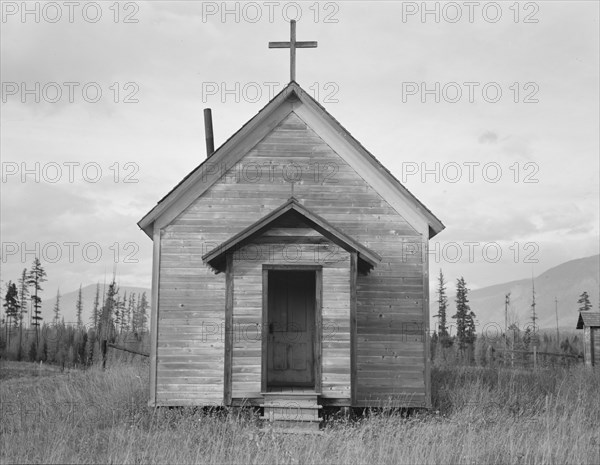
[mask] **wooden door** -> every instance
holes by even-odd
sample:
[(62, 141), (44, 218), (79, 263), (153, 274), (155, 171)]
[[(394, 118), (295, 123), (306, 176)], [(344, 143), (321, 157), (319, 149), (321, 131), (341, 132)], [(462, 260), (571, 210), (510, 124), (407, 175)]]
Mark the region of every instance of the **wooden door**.
[(315, 271), (296, 271), (270, 270), (268, 276), (268, 326), (267, 363), (267, 386), (314, 386), (315, 381), (314, 360), (315, 316)]

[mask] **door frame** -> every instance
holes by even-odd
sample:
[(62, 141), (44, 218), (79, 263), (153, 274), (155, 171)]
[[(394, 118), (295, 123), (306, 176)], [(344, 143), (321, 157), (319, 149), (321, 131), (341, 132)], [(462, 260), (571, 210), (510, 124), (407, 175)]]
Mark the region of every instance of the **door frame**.
[(262, 269), (262, 297), (261, 366), (261, 392), (267, 392), (268, 386), (267, 380), (268, 360), (268, 303), (269, 299), (268, 286), (268, 279), (269, 271), (315, 271), (315, 308), (313, 350), (313, 367), (315, 383), (315, 392), (320, 393), (322, 385), (322, 265), (303, 265), (299, 264), (287, 265), (281, 265), (263, 264)]

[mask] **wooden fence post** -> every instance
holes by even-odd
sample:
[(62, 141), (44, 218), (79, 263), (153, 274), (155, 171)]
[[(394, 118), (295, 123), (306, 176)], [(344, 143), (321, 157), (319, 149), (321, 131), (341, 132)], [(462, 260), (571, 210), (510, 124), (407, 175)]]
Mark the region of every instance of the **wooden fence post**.
[(102, 341), (101, 347), (102, 355), (102, 369), (105, 370), (106, 363), (107, 357), (107, 340), (105, 339), (103, 340)]

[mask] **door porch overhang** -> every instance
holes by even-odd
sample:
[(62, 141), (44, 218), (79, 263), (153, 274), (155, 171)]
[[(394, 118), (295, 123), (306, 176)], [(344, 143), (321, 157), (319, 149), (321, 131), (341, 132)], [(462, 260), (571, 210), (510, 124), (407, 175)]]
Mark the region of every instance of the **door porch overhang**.
[(381, 258), (377, 253), (365, 246), (301, 204), (292, 196), (288, 201), (232, 237), (220, 244), (202, 257), (204, 263), (211, 267), (217, 273), (224, 272), (226, 268), (226, 255), (236, 251), (248, 244), (281, 221), (285, 219), (291, 219), (307, 225), (338, 246), (350, 253), (356, 252), (358, 259), (358, 271), (366, 274), (381, 262)]

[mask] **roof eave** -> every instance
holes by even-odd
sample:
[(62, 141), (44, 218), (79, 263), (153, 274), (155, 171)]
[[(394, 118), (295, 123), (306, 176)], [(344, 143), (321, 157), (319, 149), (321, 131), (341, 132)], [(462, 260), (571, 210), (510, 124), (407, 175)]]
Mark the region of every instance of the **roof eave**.
[(356, 251), (360, 259), (366, 264), (368, 269), (374, 268), (382, 259), (377, 253), (360, 244), (328, 222), (324, 219), (313, 213), (292, 197), (282, 205), (221, 244), (211, 251), (206, 254), (202, 257), (203, 262), (212, 268), (218, 273), (223, 271), (222, 266), (224, 262), (222, 259), (230, 250), (268, 229), (272, 223), (285, 214), (293, 210), (299, 214), (317, 231), (321, 234), (339, 245), (343, 248)]
[(429, 240), (446, 228), (445, 225), (420, 201), (407, 188), (370, 152), (334, 117), (316, 100), (296, 83), (297, 89), (297, 94), (302, 102), (311, 106), (321, 112), (332, 126), (337, 127), (344, 133), (347, 134), (349, 140), (356, 150), (362, 153), (366, 158), (370, 160), (375, 168), (383, 175), (390, 179), (400, 193), (411, 200), (415, 208), (426, 221), (429, 227)]
[(294, 81), (290, 81), (290, 83), (285, 87), (255, 115), (251, 118), (237, 131), (230, 136), (227, 140), (199, 165), (184, 177), (180, 182), (158, 201), (156, 205), (136, 224), (152, 239), (153, 233), (153, 223), (162, 213), (177, 197), (178, 192), (182, 190), (189, 179), (194, 177), (194, 174), (202, 170), (205, 164), (213, 160), (237, 142), (237, 138), (246, 128), (258, 126), (269, 113), (267, 110), (277, 108), (279, 104), (290, 98), (291, 95), (296, 95), (299, 99), (299, 92), (300, 86)]
[(399, 180), (386, 168), (357, 140), (318, 102), (309, 94), (302, 89), (299, 84), (292, 80), (286, 87), (270, 101), (253, 117), (249, 120), (217, 149), (210, 158), (206, 159), (186, 176), (168, 193), (138, 222), (138, 226), (151, 238), (153, 238), (154, 223), (170, 205), (174, 203), (195, 177), (195, 173), (202, 169), (204, 165), (235, 145), (239, 136), (246, 130), (256, 127), (274, 110), (283, 102), (294, 95), (302, 102), (323, 114), (329, 123), (338, 128), (346, 134), (353, 147), (364, 155), (380, 173), (389, 179), (399, 192), (407, 198), (417, 211), (425, 220), (428, 225), (429, 240), (446, 228), (441, 221), (405, 187), (401, 184)]

